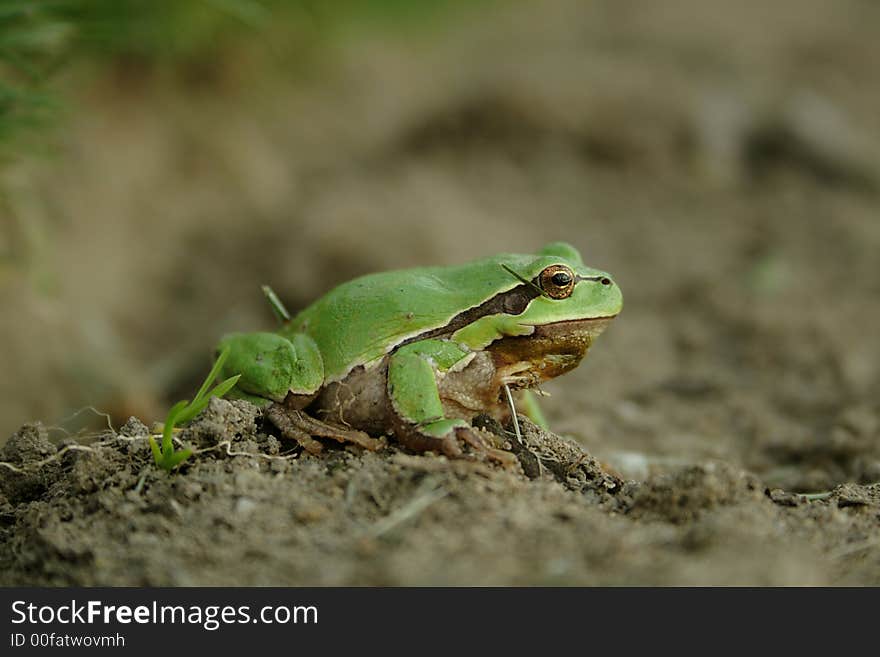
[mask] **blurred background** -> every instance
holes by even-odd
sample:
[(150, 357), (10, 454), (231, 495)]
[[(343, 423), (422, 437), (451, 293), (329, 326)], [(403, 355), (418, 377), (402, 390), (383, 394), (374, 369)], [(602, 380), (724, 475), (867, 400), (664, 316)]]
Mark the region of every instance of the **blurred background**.
[(268, 282), (294, 311), (345, 279), (379, 269), (460, 262), (501, 251), (534, 251), (547, 241), (566, 240), (580, 248), (588, 264), (613, 272), (624, 292), (627, 307), (577, 371), (548, 385), (547, 411), (555, 430), (578, 439), (602, 460), (631, 477), (698, 459), (721, 459), (758, 472), (768, 484), (803, 490), (820, 490), (841, 481), (880, 481), (880, 83), (880, 4), (867, 0), (747, 2), (649, 1), (355, 0), (2, 0), (0, 15), (0, 442), (29, 419), (75, 429), (86, 419), (67, 416), (89, 404), (109, 413), (117, 425), (133, 413), (148, 422), (160, 419), (171, 402), (192, 394), (209, 367), (213, 344), (225, 331), (271, 328), (275, 323), (259, 287)]

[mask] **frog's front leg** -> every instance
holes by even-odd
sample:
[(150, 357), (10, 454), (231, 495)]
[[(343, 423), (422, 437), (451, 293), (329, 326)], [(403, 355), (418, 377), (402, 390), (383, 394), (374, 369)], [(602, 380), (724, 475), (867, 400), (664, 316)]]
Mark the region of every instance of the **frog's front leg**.
[(232, 396), (243, 397), (262, 407), (271, 402), (284, 402), (292, 395), (300, 399), (300, 409), (309, 403), (323, 384), (324, 374), (323, 361), (317, 346), (311, 338), (303, 334), (294, 334), (286, 336), (268, 332), (233, 333), (224, 337), (218, 346), (217, 352), (229, 351), (221, 373), (223, 377), (241, 375)]
[(395, 420), (395, 436), (404, 446), (417, 451), (436, 451), (451, 457), (461, 456), (460, 438), (485, 455), (508, 465), (517, 459), (510, 454), (493, 448), (464, 420), (445, 416), (437, 384), (437, 376), (442, 376), (452, 368), (465, 362), (470, 354), (454, 342), (438, 339), (429, 339), (405, 345), (392, 355), (388, 368), (387, 388)]

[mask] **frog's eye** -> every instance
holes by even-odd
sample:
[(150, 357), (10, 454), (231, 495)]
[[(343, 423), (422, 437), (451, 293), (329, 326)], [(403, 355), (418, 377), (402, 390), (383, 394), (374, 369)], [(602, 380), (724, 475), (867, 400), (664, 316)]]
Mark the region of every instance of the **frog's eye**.
[(545, 294), (554, 299), (563, 299), (569, 297), (572, 293), (577, 279), (571, 269), (563, 265), (553, 265), (546, 268), (539, 274), (538, 283)]
[(556, 286), (563, 287), (567, 286), (571, 281), (571, 276), (567, 272), (561, 271), (553, 275), (551, 279)]

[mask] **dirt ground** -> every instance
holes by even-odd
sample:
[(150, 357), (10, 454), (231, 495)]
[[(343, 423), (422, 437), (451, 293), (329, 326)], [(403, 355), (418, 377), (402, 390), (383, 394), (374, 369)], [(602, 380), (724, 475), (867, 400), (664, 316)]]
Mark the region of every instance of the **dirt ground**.
[[(306, 65), (274, 60), (252, 44), (193, 76), (122, 69), (112, 76), (79, 72), (66, 81), (76, 97), (58, 155), (6, 173), (16, 201), (4, 238), (20, 257), (0, 272), (1, 342), (0, 429), (5, 437), (0, 466), (0, 584), (68, 585), (532, 585), (880, 585), (880, 112), (878, 4), (862, 2), (582, 2), (555, 0), (467, 10), (418, 33), (355, 31)], [(269, 282), (293, 310), (354, 275), (392, 267), (454, 263), (502, 251), (530, 251), (559, 238), (577, 245), (587, 263), (614, 273), (626, 305), (577, 370), (547, 385), (546, 410), (555, 435), (529, 428), (521, 473), (389, 448), (377, 453), (332, 448), (321, 458), (297, 453), (244, 402), (217, 401), (178, 438), (201, 451), (171, 476), (151, 466), (146, 425), (198, 387), (220, 334), (274, 325), (258, 286)], [(114, 430), (77, 432), (92, 411), (66, 416), (88, 405), (109, 413)]]

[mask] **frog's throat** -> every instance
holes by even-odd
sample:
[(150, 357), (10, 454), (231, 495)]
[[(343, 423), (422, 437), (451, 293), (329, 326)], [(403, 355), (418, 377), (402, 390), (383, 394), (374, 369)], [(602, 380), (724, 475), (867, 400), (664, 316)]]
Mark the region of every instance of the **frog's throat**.
[(614, 316), (564, 321), (537, 326), (531, 335), (507, 337), (497, 340), (487, 347), (492, 356), (496, 371), (496, 380), (499, 385), (506, 384), (513, 388), (530, 388), (574, 369), (584, 357), (595, 339), (603, 332)]

